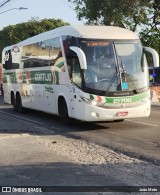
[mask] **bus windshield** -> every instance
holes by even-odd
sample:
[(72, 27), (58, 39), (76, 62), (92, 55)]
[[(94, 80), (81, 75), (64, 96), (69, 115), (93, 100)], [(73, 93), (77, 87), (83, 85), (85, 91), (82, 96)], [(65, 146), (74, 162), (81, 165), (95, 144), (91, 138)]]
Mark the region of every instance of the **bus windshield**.
[(84, 76), (84, 84), (86, 89), (96, 91), (102, 91), (106, 94), (111, 92), (126, 91), (130, 91), (138, 93), (143, 89), (148, 89), (148, 71), (146, 59), (144, 54), (143, 49), (139, 40), (130, 41), (116, 41), (100, 40), (80, 39), (79, 43), (81, 48), (84, 52), (86, 56), (87, 64), (87, 70), (83, 70)]

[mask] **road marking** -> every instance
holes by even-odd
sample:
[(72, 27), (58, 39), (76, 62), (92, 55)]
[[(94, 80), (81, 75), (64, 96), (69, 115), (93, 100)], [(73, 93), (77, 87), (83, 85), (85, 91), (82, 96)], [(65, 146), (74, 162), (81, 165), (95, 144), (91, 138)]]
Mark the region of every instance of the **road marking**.
[(26, 121), (34, 123), (40, 125), (44, 125), (44, 123), (41, 123), (37, 121), (25, 118), (26, 117), (16, 116), (18, 115), (15, 116), (14, 114), (10, 114), (2, 111), (0, 111), (0, 113), (10, 116), (14, 118), (17, 118), (22, 119)]
[(144, 122), (138, 121), (127, 119), (125, 120), (128, 121), (137, 123), (151, 126), (158, 127), (160, 126), (160, 125), (151, 123)]

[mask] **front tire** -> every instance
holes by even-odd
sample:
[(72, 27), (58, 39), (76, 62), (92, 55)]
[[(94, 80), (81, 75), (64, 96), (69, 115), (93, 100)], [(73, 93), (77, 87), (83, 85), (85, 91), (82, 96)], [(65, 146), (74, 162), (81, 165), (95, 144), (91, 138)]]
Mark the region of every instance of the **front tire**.
[(67, 104), (64, 98), (60, 98), (58, 102), (58, 112), (61, 117), (62, 117), (64, 123), (69, 124), (71, 123), (71, 120), (68, 114), (68, 111)]

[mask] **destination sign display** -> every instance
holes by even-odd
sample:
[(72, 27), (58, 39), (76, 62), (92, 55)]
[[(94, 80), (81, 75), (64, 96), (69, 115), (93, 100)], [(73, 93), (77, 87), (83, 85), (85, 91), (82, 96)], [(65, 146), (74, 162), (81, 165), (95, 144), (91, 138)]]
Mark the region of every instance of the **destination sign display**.
[(85, 44), (89, 47), (102, 46), (108, 46), (109, 44), (109, 42), (103, 41), (89, 41)]

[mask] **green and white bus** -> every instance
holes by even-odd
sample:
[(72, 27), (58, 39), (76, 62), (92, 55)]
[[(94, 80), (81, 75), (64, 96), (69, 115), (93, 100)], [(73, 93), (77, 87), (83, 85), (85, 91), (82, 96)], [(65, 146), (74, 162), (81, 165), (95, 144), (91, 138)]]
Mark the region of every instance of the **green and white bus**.
[(84, 121), (112, 121), (110, 120), (120, 121), (127, 118), (142, 117), (146, 117), (150, 115), (150, 101), (149, 80), (148, 69), (144, 49), (152, 53), (155, 67), (159, 66), (159, 58), (157, 52), (150, 48), (143, 48), (137, 34), (123, 28), (108, 26), (64, 26), (38, 35), (23, 41), (15, 45), (4, 48), (2, 55), (3, 73), (4, 102), (12, 104), (14, 109), (20, 113), (25, 107), (61, 116), (66, 119), (76, 119)]

